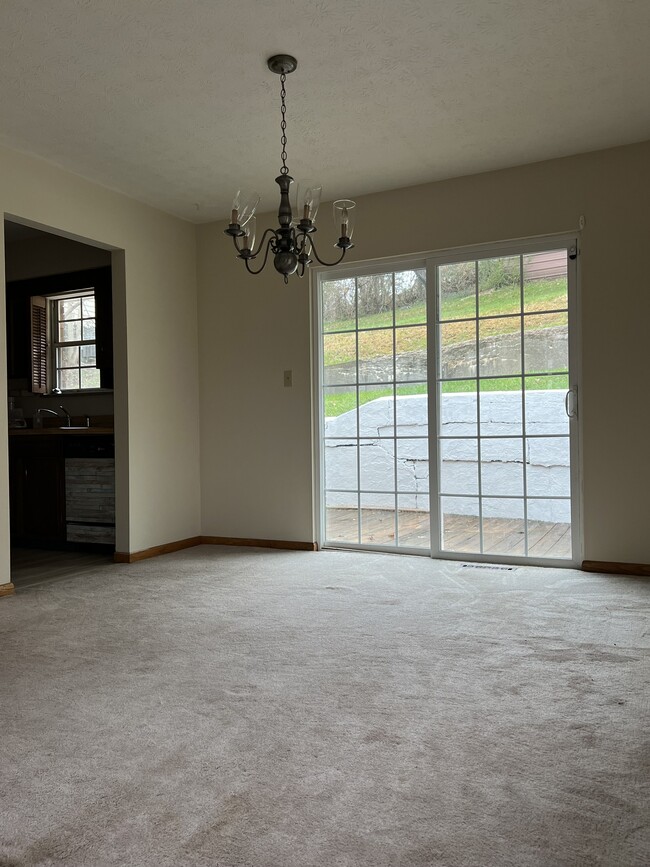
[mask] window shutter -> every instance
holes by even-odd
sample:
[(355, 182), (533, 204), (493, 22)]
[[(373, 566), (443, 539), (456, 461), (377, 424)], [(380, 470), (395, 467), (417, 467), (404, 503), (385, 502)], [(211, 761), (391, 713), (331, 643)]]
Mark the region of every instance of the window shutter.
[(40, 296), (34, 296), (30, 298), (31, 304), (31, 389), (33, 393), (47, 393), (47, 303), (45, 298)]

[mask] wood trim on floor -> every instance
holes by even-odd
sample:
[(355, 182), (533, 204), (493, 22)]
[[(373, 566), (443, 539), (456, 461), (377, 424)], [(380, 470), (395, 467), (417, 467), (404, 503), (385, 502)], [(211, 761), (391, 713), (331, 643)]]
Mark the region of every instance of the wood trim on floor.
[(197, 536), (168, 543), (135, 552), (114, 552), (114, 561), (118, 563), (130, 563), (174, 552), (196, 546), (201, 544), (201, 537)]
[(643, 576), (650, 577), (650, 564), (638, 564), (619, 562), (597, 561), (585, 560), (582, 564), (583, 571), (623, 575)]
[(221, 545), (270, 548), (292, 550), (317, 551), (319, 545), (315, 542), (292, 541), (213, 536), (197, 536), (161, 545), (135, 552), (114, 552), (114, 559), (115, 563), (131, 563), (174, 552), (203, 544), (210, 545)]
[(203, 536), (201, 539), (201, 544), (214, 545), (221, 545), (270, 548), (291, 550), (318, 551), (318, 546), (316, 542), (293, 541), (280, 540), (258, 539), (231, 537), (211, 536)]
[(0, 585), (0, 597), (14, 595), (15, 591), (14, 583), (8, 582)]

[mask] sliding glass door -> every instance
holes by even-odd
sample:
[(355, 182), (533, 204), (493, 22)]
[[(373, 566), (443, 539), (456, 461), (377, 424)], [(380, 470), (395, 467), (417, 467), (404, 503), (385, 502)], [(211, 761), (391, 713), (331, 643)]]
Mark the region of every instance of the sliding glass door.
[(577, 392), (574, 360), (575, 242), (531, 244), (418, 260), (397, 267), (321, 274), (318, 286), (320, 476), (321, 545), (410, 551), (454, 558), (570, 562), (578, 559), (577, 434)]

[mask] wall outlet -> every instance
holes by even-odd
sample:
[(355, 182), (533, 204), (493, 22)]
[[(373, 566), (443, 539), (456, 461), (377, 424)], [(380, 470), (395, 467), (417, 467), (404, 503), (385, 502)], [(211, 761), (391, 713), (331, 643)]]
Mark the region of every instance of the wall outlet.
[(292, 371), (290, 370), (285, 370), (284, 373), (284, 387), (292, 387)]

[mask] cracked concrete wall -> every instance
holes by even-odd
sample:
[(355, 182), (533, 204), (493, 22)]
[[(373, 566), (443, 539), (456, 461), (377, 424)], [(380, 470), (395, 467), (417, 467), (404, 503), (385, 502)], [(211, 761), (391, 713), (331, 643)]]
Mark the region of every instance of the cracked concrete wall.
[[(358, 414), (354, 410), (326, 421), (325, 444), (325, 473), (328, 506), (356, 507), (357, 482), (362, 491), (362, 506), (369, 508), (394, 508), (394, 480), (396, 476), (399, 508), (425, 510), (429, 509), (428, 402), (426, 395), (381, 398), (362, 405)], [(570, 503), (549, 498), (570, 495), (570, 473), (568, 423), (564, 407), (564, 391), (532, 391), (525, 394), (526, 433), (543, 438), (482, 440), (480, 464), (482, 491), (485, 497), (524, 497), (524, 460), (528, 495), (545, 498), (529, 502), (528, 514), (531, 519), (558, 522), (570, 521)], [(443, 509), (449, 514), (478, 514), (478, 481), (479, 461), (477, 440), (472, 439), (441, 440), (441, 489), (452, 496), (445, 499)], [(481, 432), (482, 436), (503, 437), (522, 434), (522, 398), (520, 392), (488, 392), (480, 394)], [(442, 435), (452, 437), (477, 437), (477, 394), (442, 394), (440, 415)], [(521, 500), (484, 499), (483, 514), (495, 517), (524, 517)], [(551, 433), (566, 436), (552, 438)]]

